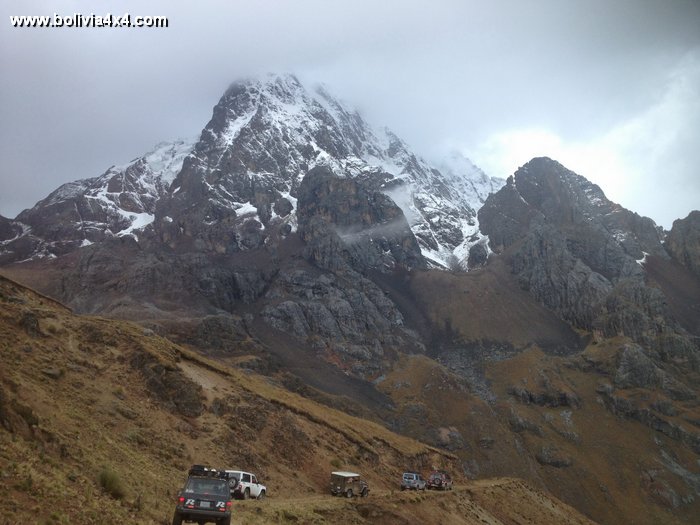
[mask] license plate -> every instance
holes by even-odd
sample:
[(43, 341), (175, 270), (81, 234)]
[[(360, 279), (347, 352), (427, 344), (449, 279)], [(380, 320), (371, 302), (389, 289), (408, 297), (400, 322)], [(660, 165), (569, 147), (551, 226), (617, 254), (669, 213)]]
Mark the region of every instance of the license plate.
[(210, 508), (211, 504), (211, 502), (207, 501), (200, 501), (200, 505), (198, 505), (202, 508)]

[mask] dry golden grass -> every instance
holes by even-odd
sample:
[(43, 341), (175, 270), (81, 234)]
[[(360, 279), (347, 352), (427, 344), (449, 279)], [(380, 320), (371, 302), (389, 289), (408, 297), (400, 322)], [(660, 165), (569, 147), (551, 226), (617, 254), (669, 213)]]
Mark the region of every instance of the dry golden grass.
[[(74, 316), (64, 306), (0, 278), (0, 483), (7, 497), (0, 500), (0, 513), (7, 523), (167, 523), (172, 515), (173, 498), (189, 465), (195, 463), (252, 470), (269, 486), (269, 501), (237, 503), (238, 523), (338, 523), (341, 518), (350, 523), (430, 523), (439, 518), (446, 523), (583, 523), (585, 518), (545, 493), (550, 492), (604, 523), (692, 523), (698, 503), (673, 510), (662, 499), (664, 486), (686, 496), (689, 488), (662, 468), (662, 450), (685, 468), (697, 464), (697, 456), (690, 448), (641, 424), (614, 415), (603, 404), (597, 389), (609, 380), (622, 341), (612, 340), (589, 346), (580, 358), (552, 358), (534, 346), (510, 359), (487, 364), (482, 372), (493, 398), (485, 401), (466, 382), (426, 356), (400, 356), (378, 387), (396, 404), (394, 425), (406, 434), (459, 449), (460, 457), (393, 433), (381, 425), (347, 415), (285, 390), (276, 379), (245, 372), (145, 332), (140, 325), (99, 318)], [(150, 366), (173, 372), (200, 388), (204, 411), (198, 416), (182, 416), (170, 400), (160, 398), (133, 360), (146, 354)], [(402, 470), (428, 471), (435, 467), (450, 469), (463, 489), (450, 494), (395, 494)], [(373, 492), (368, 500), (346, 501), (325, 496), (330, 470), (358, 470), (368, 477)], [(450, 315), (453, 330), (479, 338), (495, 333), (497, 326), (479, 326), (480, 321), (459, 310), (456, 298), (434, 316)], [(511, 394), (514, 386), (533, 393), (561, 392), (579, 400), (578, 407), (528, 405)], [(438, 296), (461, 293), (461, 276), (448, 276), (434, 289), (432, 279), (415, 285), (428, 287), (426, 304), (438, 307)], [(108, 466), (122, 483), (125, 497), (115, 498), (101, 487), (99, 475)], [(666, 419), (687, 429), (691, 420), (700, 420), (697, 405), (675, 404), (679, 414)], [(541, 449), (553, 450), (557, 457), (572, 459), (570, 466), (561, 468), (537, 463), (534, 458)], [(655, 402), (654, 394), (639, 390), (617, 392), (643, 405)], [(460, 477), (461, 471), (481, 479), (506, 474), (531, 480), (526, 484), (513, 480), (473, 481)], [(479, 298), (470, 308), (499, 298)], [(525, 316), (522, 324), (537, 318)]]
[[(139, 325), (99, 318), (77, 317), (21, 287), (0, 279), (0, 352), (4, 365), (0, 371), (0, 415), (9, 428), (0, 427), (0, 475), (7, 497), (0, 501), (0, 514), (12, 523), (24, 521), (54, 523), (162, 523), (171, 517), (174, 495), (191, 463), (252, 469), (267, 483), (271, 497), (324, 493), (334, 464), (364, 472), (377, 490), (397, 478), (411, 457), (452, 459), (451, 455), (390, 432), (380, 425), (343, 414), (286, 391), (265, 378), (232, 369), (143, 331)], [(180, 371), (201, 387), (206, 410), (199, 417), (183, 417), (156, 396), (132, 361), (145, 351), (152, 365)]]

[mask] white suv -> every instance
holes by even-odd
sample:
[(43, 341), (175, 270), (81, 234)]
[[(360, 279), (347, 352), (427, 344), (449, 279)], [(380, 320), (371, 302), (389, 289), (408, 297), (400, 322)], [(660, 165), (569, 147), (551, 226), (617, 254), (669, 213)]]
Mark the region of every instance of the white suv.
[(413, 472), (404, 472), (402, 478), (400, 486), (401, 490), (411, 489), (418, 490), (426, 490), (426, 482), (419, 473)]
[(266, 488), (263, 484), (259, 483), (255, 475), (248, 472), (232, 470), (224, 470), (225, 478), (228, 479), (232, 497), (239, 499), (247, 499), (251, 498), (262, 499), (266, 496)]

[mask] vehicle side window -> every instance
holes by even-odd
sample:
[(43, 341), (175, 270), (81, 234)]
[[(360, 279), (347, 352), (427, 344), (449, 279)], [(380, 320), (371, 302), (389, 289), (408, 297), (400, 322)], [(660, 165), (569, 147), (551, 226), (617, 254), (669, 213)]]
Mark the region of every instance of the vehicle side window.
[(242, 481), (245, 482), (250, 482), (250, 474), (242, 474)]
[(258, 483), (256, 477), (254, 476), (252, 476), (252, 483), (256, 484)]

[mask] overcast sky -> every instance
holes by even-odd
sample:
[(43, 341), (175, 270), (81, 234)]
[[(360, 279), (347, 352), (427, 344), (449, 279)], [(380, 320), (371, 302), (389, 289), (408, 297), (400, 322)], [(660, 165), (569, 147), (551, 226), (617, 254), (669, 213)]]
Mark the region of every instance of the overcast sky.
[[(700, 0), (434, 0), (430, 1), (330, 0), (70, 1), (2, 0), (0, 15), (0, 214), (12, 218), (64, 182), (100, 175), (111, 165), (127, 162), (161, 141), (198, 135), (223, 91), (234, 80), (266, 72), (293, 72), (306, 81), (319, 81), (377, 125), (387, 125), (431, 161), (455, 147), (492, 176), (506, 177), (534, 156), (549, 156), (601, 186), (607, 197), (669, 229), (673, 221), (700, 207)], [(167, 15), (168, 29), (21, 29), (10, 26), (10, 15), (102, 14)]]

